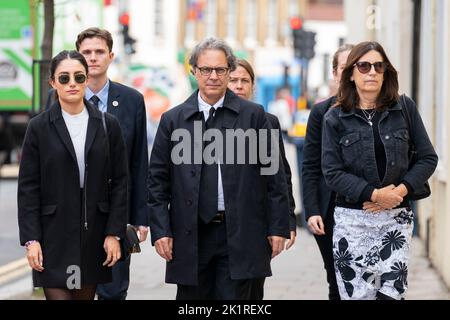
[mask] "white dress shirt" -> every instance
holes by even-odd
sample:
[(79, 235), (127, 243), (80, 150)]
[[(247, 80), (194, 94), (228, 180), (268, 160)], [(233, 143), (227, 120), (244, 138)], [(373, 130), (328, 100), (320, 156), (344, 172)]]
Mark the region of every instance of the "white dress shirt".
[(108, 79), (105, 85), (98, 93), (94, 94), (89, 88), (90, 87), (86, 87), (85, 93), (85, 97), (88, 101), (94, 95), (95, 95), (99, 98), (99, 102), (98, 107), (101, 112), (106, 112), (107, 110), (108, 94), (109, 92), (110, 80)]

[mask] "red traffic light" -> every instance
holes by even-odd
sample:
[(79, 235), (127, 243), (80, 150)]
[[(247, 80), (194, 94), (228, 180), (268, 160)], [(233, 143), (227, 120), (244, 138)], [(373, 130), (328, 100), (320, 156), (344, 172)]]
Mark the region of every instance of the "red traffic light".
[(290, 20), (290, 25), (292, 30), (298, 30), (302, 28), (303, 21), (302, 20), (300, 17), (291, 17)]
[(119, 20), (120, 24), (124, 26), (128, 26), (129, 24), (130, 19), (129, 14), (125, 12), (126, 13), (121, 14), (119, 18)]

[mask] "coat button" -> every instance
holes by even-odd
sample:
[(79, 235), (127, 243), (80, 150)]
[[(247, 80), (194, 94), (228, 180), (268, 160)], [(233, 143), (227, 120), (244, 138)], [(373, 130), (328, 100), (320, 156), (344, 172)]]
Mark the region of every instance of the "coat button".
[(187, 201), (186, 199), (186, 205), (191, 206), (192, 204), (192, 200), (188, 199)]
[(390, 138), (389, 134), (388, 136), (387, 134), (385, 137), (386, 140), (389, 140)]
[(348, 138), (346, 141), (345, 139), (345, 144), (348, 144), (349, 142)]
[(395, 161), (391, 161), (390, 165), (391, 163), (391, 166), (395, 166)]
[(193, 178), (196, 174), (197, 173), (193, 170), (191, 170), (191, 175)]

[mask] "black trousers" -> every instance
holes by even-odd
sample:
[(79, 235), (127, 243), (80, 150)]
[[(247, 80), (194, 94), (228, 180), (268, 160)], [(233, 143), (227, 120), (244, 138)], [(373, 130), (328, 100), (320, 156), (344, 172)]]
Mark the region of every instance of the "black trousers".
[(231, 279), (229, 267), (229, 262), (225, 221), (221, 222), (212, 222), (205, 224), (199, 220), (199, 237), (198, 244), (199, 248), (198, 275), (198, 285), (194, 286), (178, 285), (176, 299), (179, 300), (247, 300), (251, 299), (252, 279), (237, 280)]
[(264, 294), (264, 286), (266, 278), (264, 277), (262, 278), (256, 278), (252, 280), (252, 284), (250, 298), (252, 300), (263, 300)]
[(99, 300), (126, 300), (129, 283), (130, 265), (131, 255), (124, 261), (118, 261), (112, 268), (112, 277), (113, 281), (109, 283), (103, 284), (98, 284), (96, 292)]
[(330, 208), (324, 221), (325, 235), (314, 235), (315, 238), (320, 250), (324, 264), (324, 267), (326, 271), (328, 286), (329, 284), (329, 300), (340, 300), (340, 297), (336, 277), (334, 265), (333, 250), (333, 237), (334, 215), (334, 206), (330, 206)]

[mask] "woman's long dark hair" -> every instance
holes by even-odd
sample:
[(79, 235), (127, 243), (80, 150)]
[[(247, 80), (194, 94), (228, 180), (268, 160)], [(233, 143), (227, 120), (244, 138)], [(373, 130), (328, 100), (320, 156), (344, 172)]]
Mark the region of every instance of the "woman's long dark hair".
[[(57, 68), (61, 62), (67, 59), (71, 59), (79, 61), (83, 66), (86, 72), (86, 76), (88, 73), (88, 65), (86, 60), (83, 55), (78, 52), (78, 51), (73, 50), (67, 51), (69, 50), (63, 50), (53, 57), (50, 63), (49, 76), (50, 79), (54, 81), (55, 79), (55, 73)], [(55, 97), (53, 98), (56, 100), (58, 99), (58, 95), (56, 89), (54, 92)]]
[(340, 84), (337, 95), (337, 100), (335, 106), (340, 106), (343, 110), (347, 112), (354, 108), (358, 107), (360, 103), (360, 99), (356, 87), (355, 82), (350, 80), (352, 76), (354, 68), (354, 64), (363, 56), (370, 51), (375, 50), (382, 56), (383, 60), (386, 64), (386, 70), (384, 74), (384, 79), (381, 90), (376, 101), (376, 109), (383, 109), (400, 100), (398, 92), (399, 88), (398, 79), (398, 73), (389, 60), (382, 46), (377, 42), (361, 42), (352, 49), (348, 57), (345, 69), (343, 70)]

